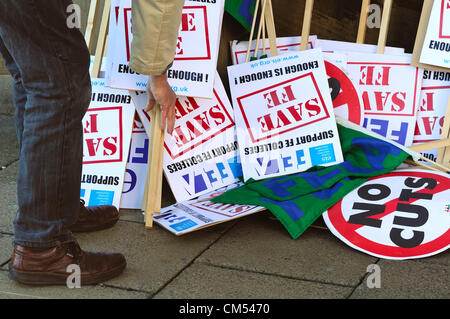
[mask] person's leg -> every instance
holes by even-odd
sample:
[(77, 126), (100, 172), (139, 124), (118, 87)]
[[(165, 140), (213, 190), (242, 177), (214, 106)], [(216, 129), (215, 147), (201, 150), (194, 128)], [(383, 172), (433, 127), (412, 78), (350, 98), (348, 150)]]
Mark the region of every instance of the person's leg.
[[(19, 92), (16, 96), (17, 106), (17, 127), (20, 144), (20, 151), (18, 185), (18, 203), (19, 209), (14, 223), (15, 235), (15, 243), (29, 247), (50, 247), (63, 242), (69, 242), (74, 240), (68, 227), (76, 221), (80, 207), (79, 198), (82, 156), (82, 125), (81, 121), (90, 101), (89, 53), (81, 33), (76, 29), (68, 29), (66, 22), (66, 8), (72, 2), (63, 0), (1, 0), (0, 5), (0, 37), (7, 52), (14, 61), (16, 68), (13, 73), (16, 83), (22, 83), (26, 96), (20, 94), (20, 85), (18, 84)], [(25, 102), (23, 111), (20, 107)]]

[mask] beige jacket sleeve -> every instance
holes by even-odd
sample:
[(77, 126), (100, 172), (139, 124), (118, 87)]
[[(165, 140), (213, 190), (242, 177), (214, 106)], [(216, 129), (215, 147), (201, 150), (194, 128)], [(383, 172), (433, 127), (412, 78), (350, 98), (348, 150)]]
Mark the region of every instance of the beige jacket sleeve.
[(163, 73), (173, 61), (174, 57), (184, 0), (132, 0), (132, 24), (133, 40), (131, 46), (131, 52), (130, 67), (136, 72), (147, 75), (158, 75)]

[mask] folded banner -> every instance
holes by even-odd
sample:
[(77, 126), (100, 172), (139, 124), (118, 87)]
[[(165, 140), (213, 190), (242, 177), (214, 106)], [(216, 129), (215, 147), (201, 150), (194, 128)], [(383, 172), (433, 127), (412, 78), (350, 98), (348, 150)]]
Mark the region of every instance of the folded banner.
[(411, 156), (416, 160), (418, 154), (394, 142), (389, 141), (381, 136), (343, 119), (337, 119), (339, 135), (344, 155), (344, 162), (328, 167), (315, 167), (306, 172), (299, 173), (286, 176), (271, 178), (259, 181), (250, 181), (241, 187), (228, 191), (210, 201), (220, 203), (257, 205), (267, 208), (278, 218), (294, 239), (298, 238), (322, 213), (339, 201), (348, 193), (362, 184), (371, 177), (385, 174), (393, 170), (407, 158)]

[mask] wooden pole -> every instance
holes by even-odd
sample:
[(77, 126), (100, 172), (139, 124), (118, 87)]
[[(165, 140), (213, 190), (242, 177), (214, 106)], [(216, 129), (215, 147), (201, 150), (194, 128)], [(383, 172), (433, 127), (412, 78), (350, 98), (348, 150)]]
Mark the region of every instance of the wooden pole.
[(360, 16), (357, 39), (356, 43), (362, 44), (365, 42), (366, 28), (369, 6), (370, 4), (370, 0), (362, 0), (362, 4)]
[(152, 110), (151, 116), (150, 135), (151, 143), (149, 146), (149, 152), (147, 176), (147, 181), (148, 185), (147, 189), (145, 213), (145, 227), (148, 229), (152, 228), (153, 224), (153, 215), (161, 212), (162, 185), (163, 163), (164, 132), (161, 128), (161, 111), (160, 106), (155, 104)]
[(428, 142), (426, 143), (409, 146), (410, 149), (417, 152), (422, 152), (432, 150), (432, 149), (450, 147), (450, 137), (446, 139), (439, 140)]
[(382, 18), (379, 36), (378, 40), (378, 44), (377, 53), (382, 54), (385, 52), (386, 43), (389, 25), (391, 13), (392, 5), (392, 0), (384, 0)]
[(250, 55), (251, 46), (253, 38), (254, 31), (256, 23), (257, 18), (257, 14), (259, 7), (260, 0), (256, 0), (255, 9), (250, 34), (249, 40), (248, 47), (246, 55), (246, 60), (244, 61), (248, 62)]
[(93, 33), (97, 18), (99, 9), (98, 0), (91, 0), (90, 5), (87, 21), (86, 29), (85, 34), (85, 40), (90, 52), (92, 52), (93, 48), (92, 46), (94, 41)]
[(104, 5), (99, 32), (95, 53), (95, 55), (91, 77), (99, 77), (100, 73), (102, 59), (105, 51), (107, 34), (108, 30), (110, 10), (111, 4), (111, 0), (105, 0)]
[[(446, 114), (445, 113), (444, 121), (442, 129), (442, 140), (450, 139), (450, 96), (449, 96)], [(442, 163), (445, 165), (450, 165), (450, 146), (446, 144), (446, 146), (440, 148), (438, 152), (437, 161), (438, 163)]]
[(265, 15), (265, 25), (267, 30), (268, 40), (269, 38), (270, 52), (271, 56), (273, 57), (278, 55), (278, 51), (276, 41), (276, 31), (275, 27), (273, 11), (272, 2), (271, 0), (265, 0), (268, 1), (266, 10)]
[(313, 8), (314, 4), (314, 0), (306, 0), (304, 16), (302, 28), (301, 41), (300, 50), (302, 51), (307, 49), (309, 39), (310, 31), (312, 16)]
[(264, 25), (263, 21), (263, 17), (265, 16), (266, 5), (267, 5), (268, 0), (262, 0), (263, 2), (261, 16), (259, 25), (258, 30), (254, 55), (255, 59), (257, 56), (257, 55), (259, 48), (260, 41), (261, 35), (262, 30)]

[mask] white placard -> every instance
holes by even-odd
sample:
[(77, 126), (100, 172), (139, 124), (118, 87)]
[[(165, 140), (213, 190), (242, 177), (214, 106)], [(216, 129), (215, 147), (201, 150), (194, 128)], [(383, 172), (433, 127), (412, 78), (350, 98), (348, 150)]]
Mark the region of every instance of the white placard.
[(420, 58), (420, 62), (423, 63), (448, 68), (450, 68), (450, 0), (434, 0), (433, 6), (431, 12), (425, 37)]
[[(328, 40), (320, 39), (316, 39), (315, 44), (315, 48), (319, 48), (323, 50), (321, 51), (328, 52), (351, 51), (363, 53), (377, 53), (377, 45), (355, 43), (342, 41)], [(385, 47), (385, 54), (396, 55), (400, 55), (404, 54), (404, 49), (396, 47)]]
[(411, 66), (411, 55), (363, 54), (364, 53), (347, 52), (348, 60), (347, 68), (354, 84), (357, 85), (363, 101), (365, 116), (363, 126), (387, 138), (405, 146), (412, 146), (418, 106), (423, 73), (423, 69)]
[(178, 236), (207, 227), (239, 218), (265, 210), (265, 208), (258, 206), (214, 203), (205, 199), (217, 197), (226, 191), (242, 185), (241, 183), (236, 183), (208, 194), (198, 199), (175, 204), (171, 206), (162, 209), (160, 215), (154, 216), (154, 221), (161, 226), (174, 234)]
[[(300, 51), (301, 37), (297, 36), (295, 37), (281, 37), (276, 39), (276, 43), (278, 51), (278, 54), (281, 54), (292, 51)], [(231, 44), (231, 48), (232, 58), (233, 64), (245, 63), (248, 47), (248, 41), (242, 41), (234, 40)], [(259, 41), (259, 48), (257, 54), (258, 59), (265, 53), (269, 58), (271, 55), (269, 42), (267, 38), (264, 43), (263, 39)], [(315, 42), (318, 36), (311, 35), (308, 40), (308, 49), (315, 48)], [(257, 41), (253, 40), (251, 44), (251, 48), (249, 58), (253, 57), (255, 52)]]
[[(176, 123), (172, 135), (166, 133), (165, 138), (163, 161), (164, 172), (177, 202), (181, 202), (191, 199), (236, 182), (242, 175), (242, 170), (239, 158), (233, 110), (227, 96), (219, 75), (215, 74), (214, 99), (204, 99), (189, 97), (178, 97), (176, 104)], [(138, 113), (147, 131), (150, 131), (150, 115), (144, 111), (147, 101), (147, 95), (143, 92), (130, 92), (135, 100)]]
[(103, 204), (113, 205), (119, 208), (130, 143), (135, 107), (130, 95), (124, 90), (115, 90), (104, 86), (104, 79), (92, 78), (92, 97), (90, 105), (83, 119), (83, 164), (81, 186), (81, 197), (89, 207)]
[[(414, 139), (414, 144), (420, 144), (441, 139), (443, 126), (447, 109), (450, 93), (450, 72), (446, 72), (429, 70), (424, 70), (419, 107), (417, 117)], [(438, 149), (434, 149), (420, 153), (433, 162), (437, 160)]]
[[(213, 2), (202, 2), (186, 0), (183, 10), (173, 66), (167, 71), (168, 81), (176, 95), (209, 98), (213, 97), (213, 89), (224, 9), (224, 0), (217, 0)], [(114, 33), (115, 40), (111, 41), (112, 50), (108, 49), (112, 60), (109, 85), (114, 88), (133, 90), (146, 90), (148, 76), (135, 73), (128, 65), (130, 60), (132, 35), (131, 28), (131, 0), (122, 0), (120, 4), (117, 29)]]
[(235, 115), (240, 154), (245, 182), (251, 178), (257, 180), (304, 171), (313, 166), (320, 165), (332, 165), (342, 161), (342, 153), (339, 140), (322, 52), (316, 49), (299, 52), (291, 52), (279, 56), (228, 67), (230, 86)]
[(130, 148), (124, 181), (124, 184), (122, 192), (122, 198), (120, 206), (121, 208), (132, 209), (141, 209), (146, 180), (147, 172), (148, 155), (149, 141), (148, 136), (143, 125), (140, 120), (137, 112), (134, 121), (133, 130)]

